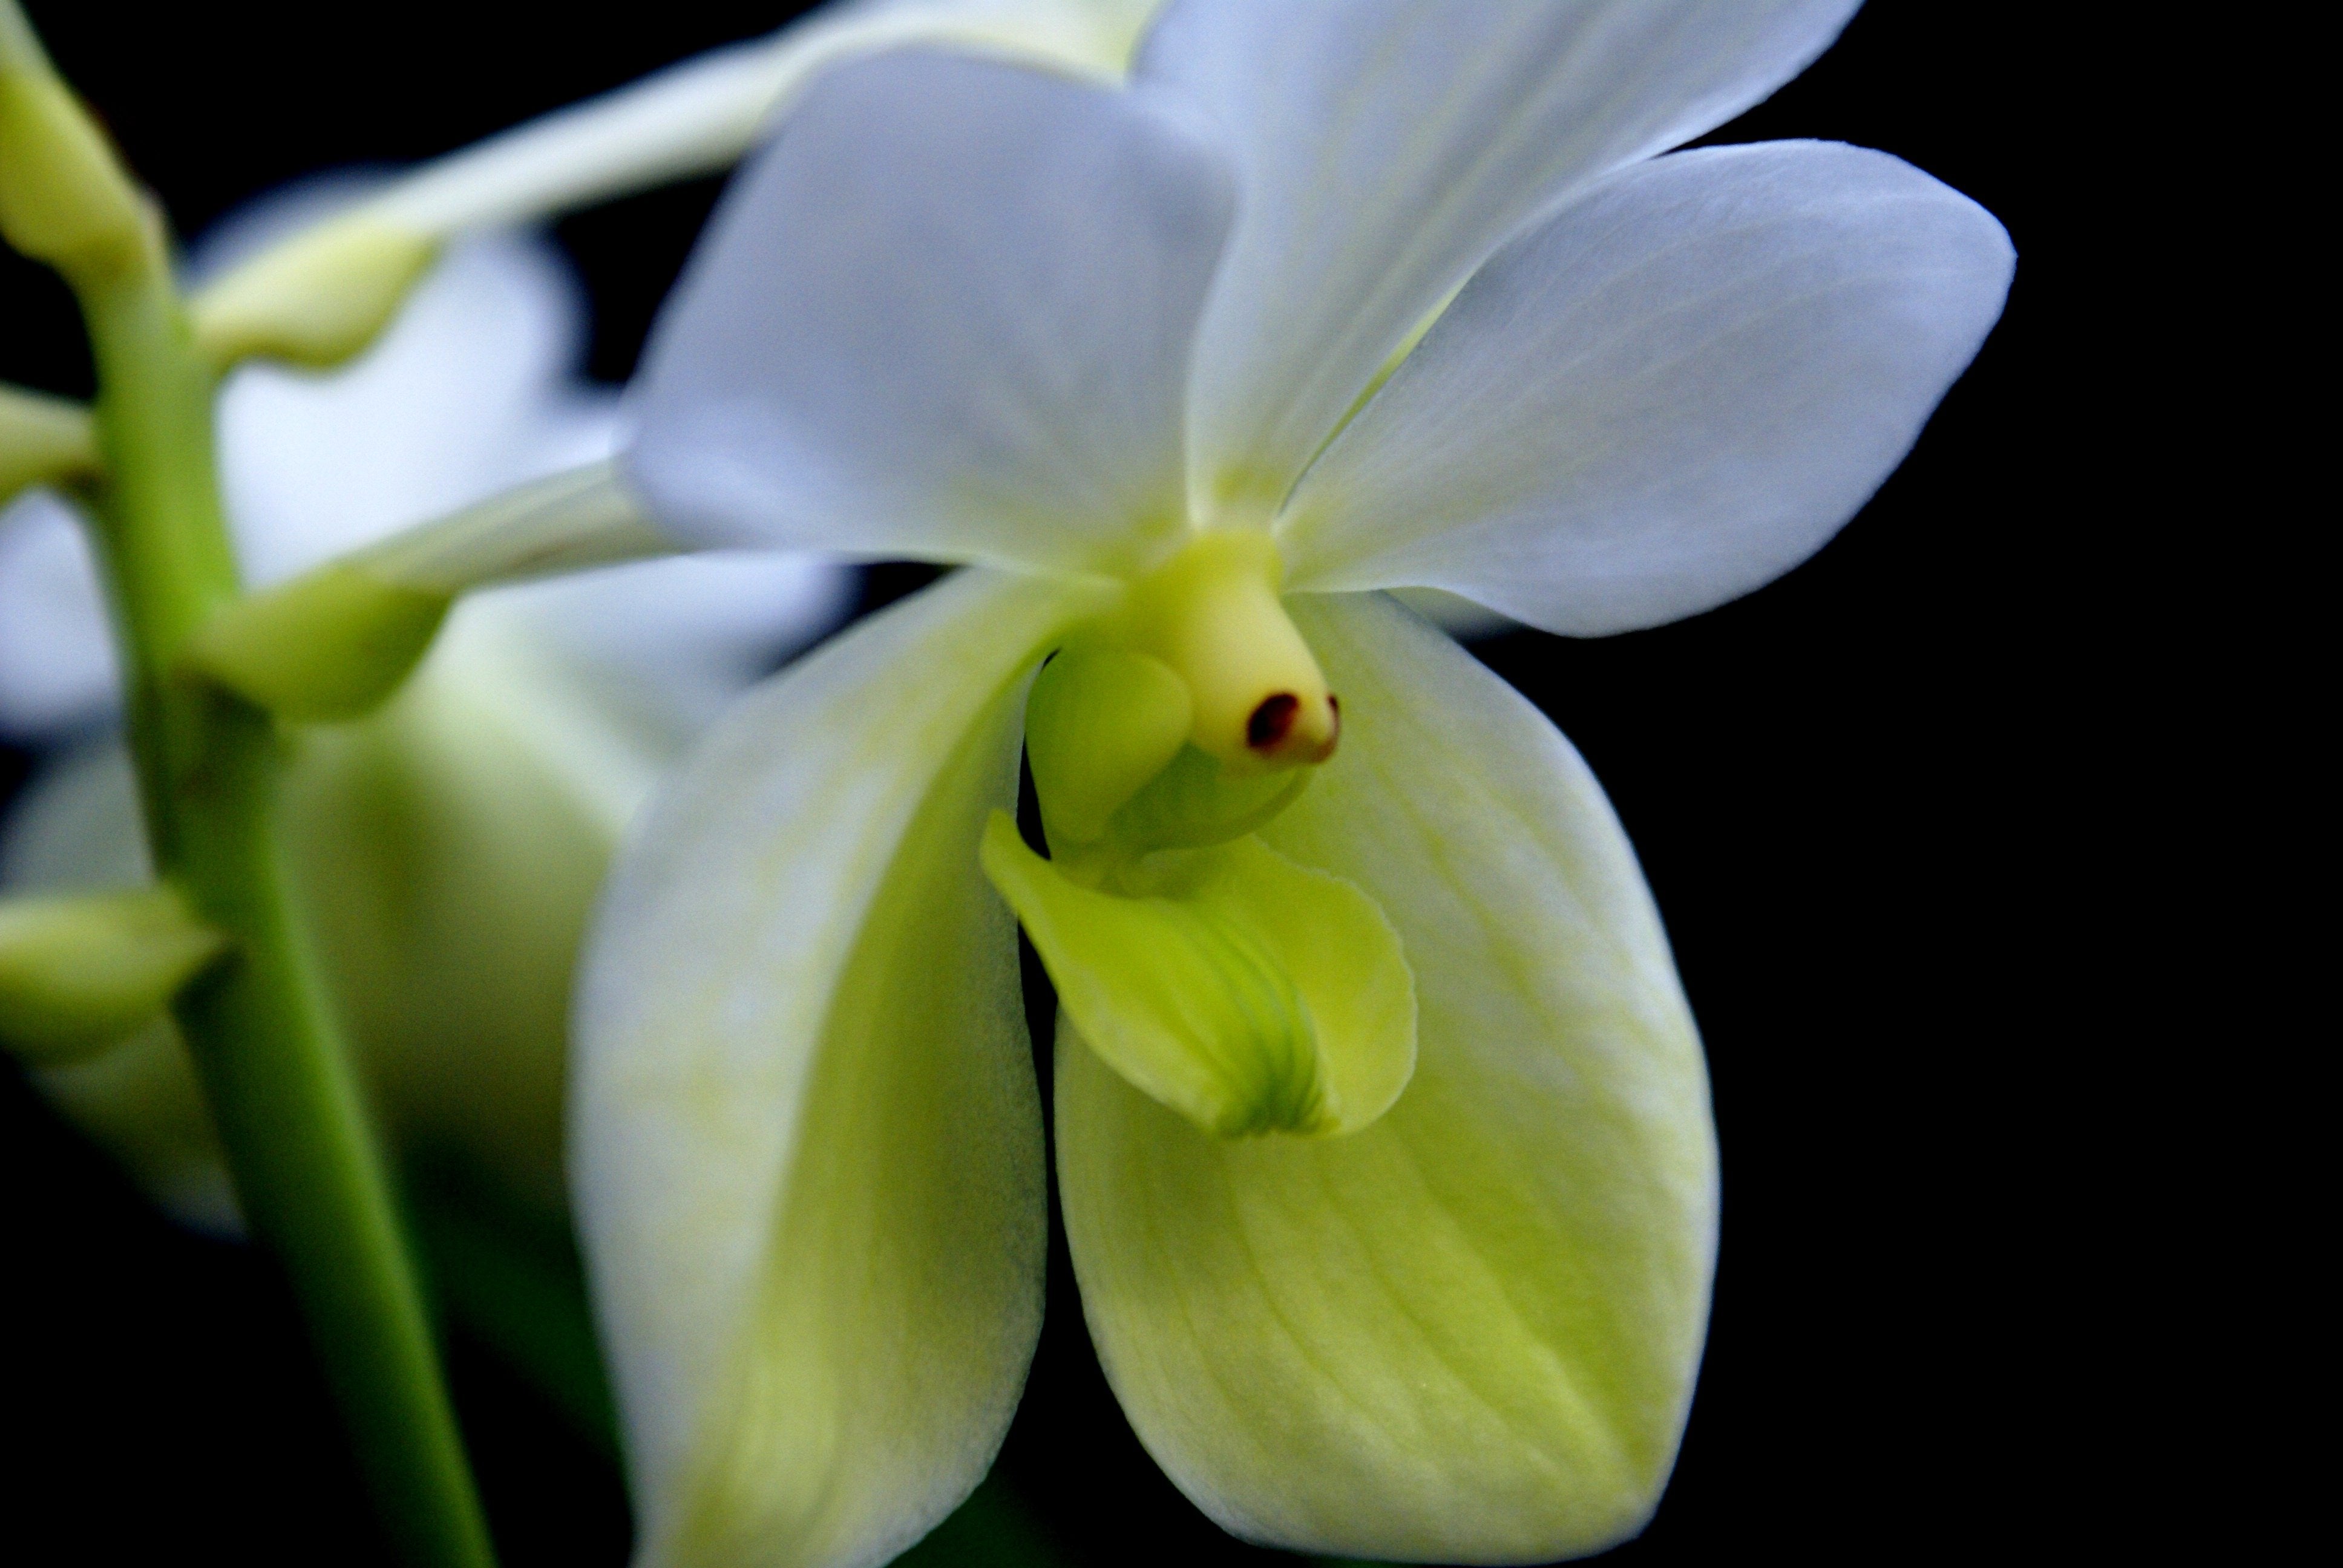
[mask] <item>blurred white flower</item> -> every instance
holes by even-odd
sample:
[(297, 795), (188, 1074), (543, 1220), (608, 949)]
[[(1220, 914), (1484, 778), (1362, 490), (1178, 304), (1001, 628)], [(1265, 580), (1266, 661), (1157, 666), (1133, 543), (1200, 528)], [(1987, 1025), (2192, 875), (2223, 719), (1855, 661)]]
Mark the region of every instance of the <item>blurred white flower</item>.
[[(407, 690), (365, 722), (300, 731), (287, 792), (294, 859), (353, 1038), (394, 1132), (458, 1160), (529, 1202), (558, 1205), (560, 1081), (569, 970), (586, 911), (619, 835), (660, 769), (727, 699), (835, 621), (848, 605), (849, 573), (799, 555), (742, 552), (659, 560), (479, 594), (462, 602)], [(314, 374), (255, 364), (234, 372), (219, 398), (220, 468), (236, 542), (248, 582), (265, 587), (405, 527), (613, 450), (619, 433), (616, 395), (580, 379), (585, 302), (564, 261), (542, 241), (490, 236), (453, 247), (370, 351), (339, 372)], [(83, 526), (63, 498), (35, 490), (0, 514), (0, 734), (55, 752), (0, 829), (0, 886), (22, 890), (130, 884), (148, 875), (126, 756), (116, 736), (115, 659)], [(103, 1057), (37, 1074), (45, 1089), (184, 1219), (216, 1229), (232, 1224), (232, 1207), (183, 1050), (165, 1022)], [(348, 194), (346, 185), (280, 196), (226, 225), (197, 259), (212, 270)]]

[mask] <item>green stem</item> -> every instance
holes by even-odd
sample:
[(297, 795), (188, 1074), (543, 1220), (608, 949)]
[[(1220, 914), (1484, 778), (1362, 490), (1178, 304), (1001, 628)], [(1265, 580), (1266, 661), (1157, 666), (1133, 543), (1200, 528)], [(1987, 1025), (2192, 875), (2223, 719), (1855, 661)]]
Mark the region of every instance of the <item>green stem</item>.
[(136, 255), (73, 276), (87, 321), (102, 391), (96, 408), (106, 477), (96, 494), (99, 542), (119, 629), (130, 729), (156, 869), (183, 890), (198, 916), (233, 939), (233, 955), (181, 995), (175, 1012), (202, 1076), (249, 1225), (283, 1264), (387, 1528), (406, 1561), (437, 1568), (494, 1562), (395, 1202), (343, 1044), (292, 905), (275, 799), (281, 745), (269, 717), (216, 687), (181, 673), (180, 654), (205, 620), (240, 591), (214, 470), (212, 374), (199, 357), (155, 225)]

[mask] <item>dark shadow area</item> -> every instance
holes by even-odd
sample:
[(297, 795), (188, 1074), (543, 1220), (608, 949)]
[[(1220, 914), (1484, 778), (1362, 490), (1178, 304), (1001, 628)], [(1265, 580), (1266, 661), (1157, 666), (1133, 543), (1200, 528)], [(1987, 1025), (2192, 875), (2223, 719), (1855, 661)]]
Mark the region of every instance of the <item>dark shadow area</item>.
[(5, 1402), (15, 1435), (5, 1488), (6, 1556), (23, 1563), (129, 1563), (182, 1560), (200, 1543), (225, 1557), (260, 1563), (338, 1563), (387, 1568), (322, 1380), (306, 1354), (305, 1332), (280, 1279), (252, 1249), (186, 1233), (152, 1210), (107, 1160), (45, 1111), (14, 1064), (0, 1066), (0, 1241), (10, 1261), (5, 1326), (9, 1352)]

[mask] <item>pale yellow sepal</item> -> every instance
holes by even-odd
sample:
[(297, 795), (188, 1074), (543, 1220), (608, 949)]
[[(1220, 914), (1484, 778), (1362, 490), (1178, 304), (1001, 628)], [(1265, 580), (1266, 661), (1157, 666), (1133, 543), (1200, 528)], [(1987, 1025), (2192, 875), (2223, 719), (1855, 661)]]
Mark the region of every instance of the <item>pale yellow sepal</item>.
[(226, 938), (194, 917), (177, 894), (166, 887), (134, 891), (14, 899), (0, 903), (0, 1041), (29, 1062), (45, 1065), (72, 1061), (123, 1040), (156, 1019), (182, 987), (227, 950)]
[(90, 410), (70, 401), (9, 387), (0, 387), (0, 506), (28, 486), (86, 477), (96, 471), (100, 459)]
[(1585, 766), (1542, 715), (1447, 638), (1383, 600), (1296, 598), (1293, 615), (1352, 709), (1342, 750), (1262, 837), (1291, 859), (1340, 875), (1374, 899), (1404, 940), (1420, 1012), (1417, 1070), (1386, 1116), (1345, 1139), (1218, 1139), (1138, 1091), (1062, 1027), (1056, 1084), (1060, 1191), (1086, 1317), (1110, 1381), (1139, 1438), (1186, 1495), (1237, 1535), (1296, 1550), (1379, 1560), (1526, 1564), (1587, 1553), (1635, 1533), (1666, 1483), (1702, 1345), (1715, 1238), (1715, 1147), (1699, 1045), (1634, 853)]
[(383, 219), (362, 215), (308, 231), (261, 255), (192, 299), (191, 311), (198, 348), (211, 364), (223, 369), (246, 358), (266, 357), (320, 370), (339, 367), (373, 344), (440, 253), (437, 238)]

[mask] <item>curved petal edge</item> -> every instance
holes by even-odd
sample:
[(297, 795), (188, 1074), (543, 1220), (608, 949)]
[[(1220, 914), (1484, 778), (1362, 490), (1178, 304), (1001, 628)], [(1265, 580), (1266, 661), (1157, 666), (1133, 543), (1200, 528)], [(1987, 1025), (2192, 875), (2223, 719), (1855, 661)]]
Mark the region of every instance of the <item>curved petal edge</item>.
[(1281, 854), (1350, 879), (1382, 905), (1404, 942), (1418, 990), (1416, 1075), (1383, 1119), (1349, 1138), (1217, 1140), (1127, 1085), (1061, 1025), (1056, 1096), (1061, 1199), (1087, 1318), (1108, 1376), (1141, 1441), (1185, 1494), (1233, 1533), (1291, 1549), (1403, 1561), (1526, 1563), (1594, 1552), (1642, 1528), (1674, 1463), (1704, 1336), (1716, 1226), (1716, 1153), (1702, 1051), (1649, 894), (1609, 805), (1574, 752), (1537, 711), (1437, 632), (1387, 601), (1300, 598), (1294, 615), (1346, 698), (1344, 747), (1299, 803), (1263, 833)]
[(859, 1568), (888, 1559), (933, 1526), (980, 1480), (1009, 1423), (1039, 1327), (1045, 1229), (1041, 1122), (1021, 998), (1014, 921), (980, 873), (976, 848), (987, 812), (1014, 803), (1023, 684), (1051, 638), (1091, 605), (1078, 588), (971, 570), (867, 621), (746, 699), (685, 766), (617, 872), (589, 942), (575, 1029), (570, 1149), (574, 1193), (628, 1442), (647, 1563)]
[(1837, 144), (1795, 142), (1716, 147), (1674, 155), (1627, 171), (1508, 246), (1486, 266), (1302, 482), (1281, 532), (1294, 587), (1314, 589), (1416, 587), (1445, 589), (1551, 632), (1595, 636), (1680, 619), (1753, 590), (1806, 559), (1852, 518), (1902, 460), (2000, 316), (2015, 263), (2007, 234), (1976, 204), (1889, 155)]

